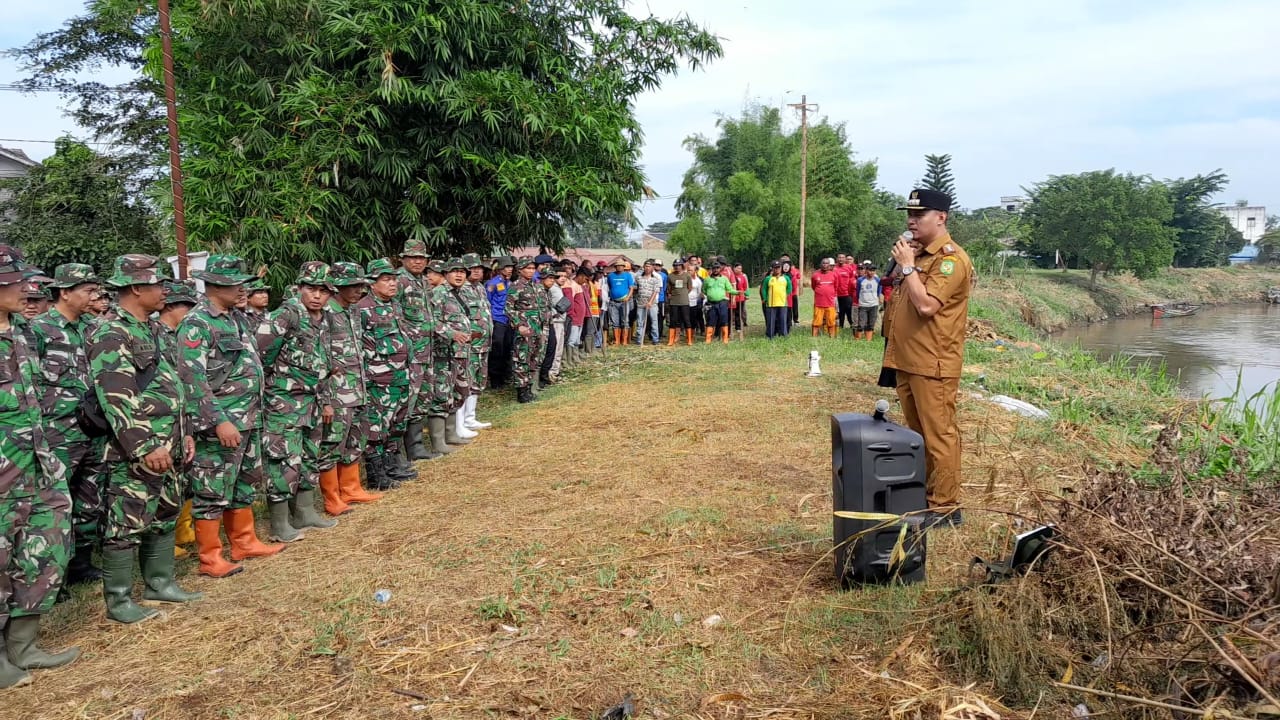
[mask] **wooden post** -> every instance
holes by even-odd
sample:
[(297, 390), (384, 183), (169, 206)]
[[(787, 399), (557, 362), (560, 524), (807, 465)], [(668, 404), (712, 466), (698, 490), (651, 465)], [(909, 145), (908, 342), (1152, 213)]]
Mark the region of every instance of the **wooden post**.
[(807, 102), (807, 95), (802, 95), (801, 104), (791, 104), (790, 107), (799, 109), (801, 116), (801, 191), (800, 206), (798, 268), (801, 272), (802, 278), (807, 275), (808, 269), (805, 263), (805, 250), (807, 203), (807, 114), (811, 107), (816, 112), (817, 104), (811, 106)]
[(188, 255), (185, 222), (185, 212), (179, 141), (171, 25), (169, 0), (158, 0), (160, 34), (162, 41), (162, 64), (167, 116), (169, 154), (175, 228), (176, 250), (178, 261), (178, 279), (185, 279), (188, 275)]

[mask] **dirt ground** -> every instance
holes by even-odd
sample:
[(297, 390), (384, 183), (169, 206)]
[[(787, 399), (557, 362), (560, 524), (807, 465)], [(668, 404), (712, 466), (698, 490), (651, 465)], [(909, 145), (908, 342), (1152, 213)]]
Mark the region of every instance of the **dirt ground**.
[[(825, 376), (803, 378), (809, 339), (785, 343), (615, 351), (571, 382), (550, 389), (531, 407), (487, 397), (483, 408), (496, 425), (459, 453), (421, 466), (421, 479), (347, 516), (332, 530), (315, 530), (274, 558), (246, 562), (246, 572), (220, 581), (187, 574), (183, 585), (207, 594), (201, 603), (168, 607), (166, 617), (131, 627), (106, 621), (97, 587), (82, 588), (49, 619), (44, 636), (48, 646), (80, 645), (85, 655), (68, 668), (37, 672), (35, 685), (0, 695), (0, 718), (593, 718), (631, 693), (640, 718), (981, 718), (982, 688), (962, 689), (971, 679), (947, 678), (932, 658), (929, 620), (917, 607), (920, 588), (877, 588), (840, 592), (833, 585), (830, 555), (830, 414), (867, 410), (887, 392), (874, 387), (878, 349), (821, 339)], [(975, 501), (963, 528), (930, 536), (928, 591), (960, 583), (973, 556), (997, 547), (1007, 533), (1008, 517), (976, 508), (1025, 509), (1024, 485), (1036, 451), (1014, 442), (1022, 421), (965, 396), (960, 405), (966, 445), (966, 494)], [(985, 700), (1002, 718), (1021, 717)], [(386, 604), (373, 599), (379, 588), (392, 592)]]

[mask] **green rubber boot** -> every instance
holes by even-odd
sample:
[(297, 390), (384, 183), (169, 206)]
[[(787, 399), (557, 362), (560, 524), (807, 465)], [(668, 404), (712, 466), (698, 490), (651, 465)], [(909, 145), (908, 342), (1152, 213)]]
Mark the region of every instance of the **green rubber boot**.
[(79, 647), (71, 647), (59, 653), (48, 653), (37, 646), (37, 641), (40, 619), (39, 614), (18, 617), (11, 617), (5, 631), (5, 641), (8, 660), (15, 666), (24, 670), (57, 668), (72, 662), (80, 656)]
[(302, 533), (291, 523), (290, 510), (291, 501), (269, 502), (270, 518), (270, 540), (276, 542), (290, 543), (302, 539)]
[(314, 490), (299, 490), (289, 502), (291, 511), (290, 516), (291, 525), (296, 528), (333, 528), (339, 523), (337, 519), (326, 519), (320, 516), (316, 510), (315, 505)]
[(176, 584), (174, 577), (174, 569), (175, 559), (174, 550), (176, 543), (174, 531), (164, 534), (147, 534), (142, 537), (139, 556), (144, 582), (143, 598), (146, 600), (175, 603), (183, 603), (203, 599), (202, 593), (185, 591)]
[(156, 615), (158, 611), (139, 606), (132, 600), (134, 556), (133, 549), (123, 550), (103, 549), (103, 572), (102, 583), (108, 618), (118, 622), (129, 624), (146, 620)]
[(0, 689), (30, 685), (33, 681), (32, 675), (22, 669), (11, 664), (8, 658), (5, 646), (4, 633), (0, 633)]

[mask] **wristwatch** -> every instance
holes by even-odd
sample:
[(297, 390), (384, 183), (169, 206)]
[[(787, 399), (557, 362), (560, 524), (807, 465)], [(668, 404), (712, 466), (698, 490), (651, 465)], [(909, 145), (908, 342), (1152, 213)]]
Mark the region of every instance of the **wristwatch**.
[(918, 269), (917, 267), (908, 265), (903, 267), (901, 273), (903, 277), (905, 277), (917, 271)]

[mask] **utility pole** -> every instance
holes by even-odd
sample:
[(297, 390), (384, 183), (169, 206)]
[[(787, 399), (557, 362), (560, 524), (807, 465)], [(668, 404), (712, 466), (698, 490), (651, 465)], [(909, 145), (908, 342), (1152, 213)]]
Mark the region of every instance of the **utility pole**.
[(188, 258), (185, 222), (185, 212), (178, 129), (174, 72), (174, 64), (169, 0), (158, 0), (160, 34), (162, 41), (162, 64), (167, 116), (169, 155), (175, 226), (176, 250), (178, 261), (178, 279), (185, 279), (188, 275)]
[(808, 271), (805, 261), (805, 237), (807, 202), (807, 115), (809, 111), (817, 111), (819, 105), (807, 103), (807, 95), (802, 95), (801, 103), (788, 105), (800, 111), (802, 139), (801, 150), (801, 192), (800, 207), (798, 268), (802, 274), (802, 278)]

